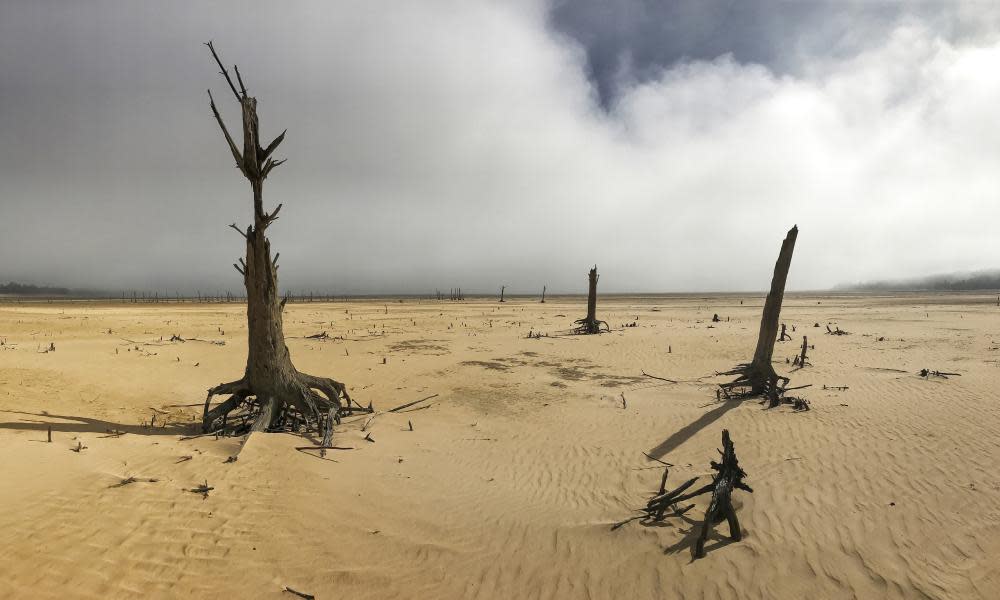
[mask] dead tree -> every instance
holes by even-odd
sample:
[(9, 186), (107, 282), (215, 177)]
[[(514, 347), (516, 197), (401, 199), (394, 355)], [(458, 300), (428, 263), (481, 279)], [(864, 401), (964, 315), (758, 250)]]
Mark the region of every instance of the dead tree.
[(543, 291), (541, 297), (540, 303), (545, 303), (546, 288), (547, 287), (543, 285)]
[(606, 321), (596, 320), (597, 288), (597, 284), (599, 277), (597, 273), (596, 266), (589, 271), (589, 284), (588, 299), (587, 316), (574, 322), (578, 326), (575, 330), (576, 333), (585, 334), (596, 334), (601, 332), (602, 323), (606, 331), (611, 331)]
[[(253, 198), (253, 224), (243, 228), (230, 224), (245, 240), (246, 254), (234, 267), (242, 275), (247, 293), (248, 355), (244, 374), (240, 379), (209, 388), (204, 408), (202, 427), (205, 432), (242, 433), (250, 431), (267, 431), (289, 426), (293, 421), (324, 433), (324, 445), (328, 445), (334, 421), (353, 410), (346, 386), (336, 380), (300, 373), (292, 364), (282, 328), (282, 312), (285, 302), (278, 299), (277, 254), (272, 258), (266, 230), (277, 219), (281, 204), (269, 213), (264, 210), (262, 192), (264, 180), (286, 159), (274, 159), (273, 154), (285, 137), (284, 131), (263, 148), (260, 142), (256, 99), (248, 95), (238, 68), (234, 66), (238, 89), (210, 41), (207, 46), (241, 109), (242, 116), (243, 146), (241, 151), (230, 134), (209, 90), (210, 106), (240, 173), (249, 181)], [(215, 395), (229, 395), (228, 399), (212, 408), (211, 401)]]
[(732, 493), (735, 488), (753, 493), (753, 489), (742, 481), (747, 474), (740, 468), (728, 430), (722, 430), (722, 462), (710, 461), (711, 468), (716, 472), (712, 482), (692, 492), (683, 493), (697, 481), (697, 477), (690, 479), (677, 488), (669, 492), (665, 491), (670, 464), (666, 465), (659, 491), (636, 516), (612, 525), (612, 531), (633, 520), (641, 520), (646, 523), (660, 522), (665, 518), (668, 508), (675, 515), (682, 515), (693, 507), (677, 508), (678, 503), (712, 491), (712, 495), (695, 548), (695, 557), (700, 558), (705, 555), (704, 546), (712, 527), (724, 519), (728, 522), (731, 540), (736, 541), (742, 540), (742, 534), (737, 516), (732, 503)]
[(778, 341), (782, 342), (786, 340), (786, 339), (791, 340), (792, 338), (786, 331), (786, 326), (783, 322), (781, 325), (781, 330), (780, 335)]
[(502, 286), (501, 289), (499, 300), (501, 303), (505, 302), (504, 296), (505, 286)]
[[(734, 390), (739, 397), (767, 396), (773, 405), (780, 403), (779, 397), (789, 380), (776, 374), (772, 364), (772, 355), (778, 332), (778, 324), (787, 276), (798, 231), (797, 226), (793, 226), (784, 240), (775, 266), (770, 290), (765, 300), (756, 350), (752, 361), (722, 374), (739, 376), (734, 381), (720, 385), (721, 392), (727, 397), (732, 397)], [(784, 383), (779, 387), (779, 380)]]

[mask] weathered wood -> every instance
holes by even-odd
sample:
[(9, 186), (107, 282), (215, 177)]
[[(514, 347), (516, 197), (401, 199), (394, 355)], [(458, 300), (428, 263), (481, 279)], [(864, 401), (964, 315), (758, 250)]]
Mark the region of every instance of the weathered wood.
[[(262, 194), (264, 179), (285, 160), (275, 160), (271, 155), (284, 139), (284, 131), (263, 149), (260, 142), (256, 99), (248, 95), (238, 70), (234, 67), (239, 85), (239, 92), (211, 42), (209, 48), (241, 108), (243, 139), (242, 152), (231, 136), (210, 93), (210, 106), (240, 171), (250, 183), (253, 202), (253, 224), (242, 230), (234, 224), (230, 225), (244, 237), (246, 245), (245, 257), (236, 266), (243, 278), (246, 290), (248, 330), (248, 353), (243, 378), (211, 388), (205, 402), (202, 426), (204, 432), (217, 432), (229, 426), (229, 413), (244, 408), (249, 414), (237, 422), (240, 428), (252, 422), (251, 431), (266, 431), (299, 422), (316, 429), (323, 428), (322, 417), (332, 410), (338, 423), (340, 413), (350, 405), (350, 398), (344, 385), (331, 379), (311, 376), (297, 371), (292, 363), (283, 332), (282, 311), (285, 300), (278, 299), (277, 254), (272, 258), (266, 230), (278, 217), (282, 203), (269, 213), (264, 210)], [(211, 409), (212, 396), (229, 393), (230, 399)]]
[(607, 322), (596, 319), (597, 291), (597, 284), (599, 277), (596, 266), (589, 271), (588, 280), (588, 291), (587, 314), (585, 318), (574, 321), (578, 326), (575, 330), (576, 333), (585, 334), (596, 334), (601, 332), (602, 323), (606, 331), (610, 330)]
[(736, 389), (745, 389), (745, 393), (737, 394), (741, 396), (752, 396), (767, 395), (773, 404), (782, 393), (778, 383), (781, 379), (786, 386), (789, 378), (777, 375), (772, 364), (773, 349), (777, 339), (780, 314), (787, 277), (791, 262), (798, 231), (797, 226), (793, 226), (788, 232), (783, 242), (775, 266), (770, 289), (764, 304), (756, 349), (752, 361), (725, 374), (738, 375), (738, 379), (720, 386), (721, 392), (731, 398), (730, 392)]
[(669, 471), (665, 469), (658, 492), (637, 515), (612, 525), (613, 531), (632, 521), (661, 522), (665, 517), (667, 510), (673, 508), (674, 514), (682, 514), (690, 508), (678, 509), (676, 504), (712, 491), (712, 495), (695, 548), (695, 558), (704, 557), (704, 544), (713, 526), (724, 519), (728, 521), (731, 539), (738, 542), (742, 537), (739, 522), (731, 500), (733, 489), (739, 489), (752, 493), (753, 489), (742, 481), (747, 474), (740, 468), (728, 430), (722, 430), (722, 460), (718, 463), (711, 461), (711, 468), (716, 472), (712, 482), (699, 488), (692, 492), (684, 493), (699, 479), (695, 476), (670, 492), (665, 492), (667, 478)]
[(432, 399), (438, 396), (440, 394), (433, 394), (433, 395), (411, 402), (404, 404), (388, 410), (387, 412), (398, 412), (402, 410), (423, 402), (427, 400)]

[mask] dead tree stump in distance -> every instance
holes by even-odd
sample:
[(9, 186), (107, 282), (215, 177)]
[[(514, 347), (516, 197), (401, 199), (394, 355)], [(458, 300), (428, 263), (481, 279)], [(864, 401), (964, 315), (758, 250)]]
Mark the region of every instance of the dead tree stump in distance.
[(589, 284), (588, 297), (587, 316), (574, 322), (578, 326), (575, 330), (576, 333), (585, 334), (596, 334), (601, 332), (601, 325), (603, 324), (606, 331), (611, 331), (607, 323), (596, 318), (597, 290), (597, 284), (599, 277), (597, 273), (596, 266), (589, 271)]

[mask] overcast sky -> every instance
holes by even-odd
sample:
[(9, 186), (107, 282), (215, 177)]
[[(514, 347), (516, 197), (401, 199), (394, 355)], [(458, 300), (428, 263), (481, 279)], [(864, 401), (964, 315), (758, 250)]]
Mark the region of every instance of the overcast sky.
[(243, 282), (231, 265), (244, 251), (242, 239), (226, 225), (251, 220), (250, 187), (238, 172), (209, 110), (206, 89), (211, 87), (232, 130), (238, 130), (239, 111), (202, 42), (213, 39), (227, 64), (237, 63), (257, 104), (264, 138), (289, 130), (279, 154), (289, 159), (265, 183), (265, 205), (285, 204), (280, 219), (269, 229), (284, 288), (345, 293), (425, 293), (460, 285), (464, 290), (585, 291), (587, 268), (597, 263), (603, 291), (759, 290), (767, 287), (783, 234), (796, 222), (801, 229), (788, 283), (792, 289), (819, 289), (838, 283), (1000, 267), (1000, 10), (997, 3), (930, 3), (599, 0), (513, 1), (176, 2), (0, 0), (0, 280), (108, 289), (239, 290)]

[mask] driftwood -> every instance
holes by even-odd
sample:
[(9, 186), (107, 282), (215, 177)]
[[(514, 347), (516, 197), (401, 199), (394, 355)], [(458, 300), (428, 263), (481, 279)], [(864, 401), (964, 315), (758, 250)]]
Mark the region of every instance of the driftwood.
[(295, 590), (287, 586), (285, 586), (282, 590), (305, 600), (315, 600), (315, 596), (313, 595)]
[[(800, 368), (804, 368), (807, 363), (807, 351), (808, 347), (807, 336), (803, 336), (803, 342), (801, 348), (800, 354), (796, 356), (793, 365), (799, 366)], [(786, 386), (785, 390), (786, 392), (788, 388)]]
[(668, 378), (661, 377), (646, 373), (644, 370), (641, 370), (641, 374), (646, 377), (663, 381), (676, 384), (679, 383), (677, 380), (668, 379)]
[(722, 462), (711, 461), (711, 467), (716, 473), (713, 477), (713, 481), (691, 492), (684, 493), (697, 482), (698, 477), (690, 479), (670, 492), (666, 492), (666, 484), (670, 466), (665, 467), (659, 490), (641, 511), (639, 515), (614, 524), (611, 530), (615, 530), (632, 521), (641, 520), (647, 523), (659, 522), (663, 520), (669, 510), (675, 515), (685, 514), (694, 505), (682, 508), (676, 507), (679, 503), (709, 492), (713, 493), (695, 547), (695, 557), (700, 558), (705, 555), (704, 544), (712, 527), (724, 519), (728, 521), (730, 537), (733, 541), (739, 541), (742, 537), (740, 526), (731, 498), (734, 489), (740, 489), (752, 493), (753, 489), (742, 481), (747, 474), (740, 468), (728, 430), (722, 430)]
[(763, 396), (770, 401), (771, 407), (780, 404), (784, 388), (789, 383), (789, 378), (777, 375), (772, 365), (772, 355), (778, 332), (779, 319), (787, 277), (798, 232), (797, 226), (793, 226), (784, 240), (775, 266), (770, 290), (766, 298), (763, 310), (757, 346), (752, 360), (720, 375), (738, 376), (735, 380), (719, 385), (721, 394), (728, 399), (735, 397), (740, 398)]
[(939, 377), (945, 379), (949, 378), (951, 376), (962, 376), (958, 373), (943, 372), (934, 370), (929, 370), (925, 368), (919, 371), (919, 375), (924, 378), (935, 377)]
[(830, 335), (835, 335), (839, 336), (846, 335), (850, 335), (850, 333), (846, 331), (842, 330), (837, 325), (835, 329), (831, 329), (829, 325), (826, 325), (826, 333)]
[(215, 489), (207, 484), (207, 479), (204, 483), (194, 488), (187, 490), (189, 492), (202, 494), (203, 499), (207, 499), (209, 492)]
[(601, 324), (606, 332), (611, 330), (606, 321), (596, 319), (597, 289), (597, 284), (599, 277), (597, 273), (596, 266), (589, 271), (589, 282), (588, 297), (587, 314), (585, 318), (576, 320), (574, 323), (579, 326), (573, 331), (579, 334), (594, 334), (601, 333)]
[(122, 479), (119, 483), (108, 486), (110, 488), (116, 488), (123, 487), (130, 484), (138, 482), (143, 482), (154, 483), (160, 481), (155, 478), (139, 478), (132, 476)]
[(398, 406), (387, 411), (391, 413), (397, 412), (423, 402), (427, 400), (432, 399), (438, 396), (440, 394), (433, 394), (433, 395), (411, 402)]

